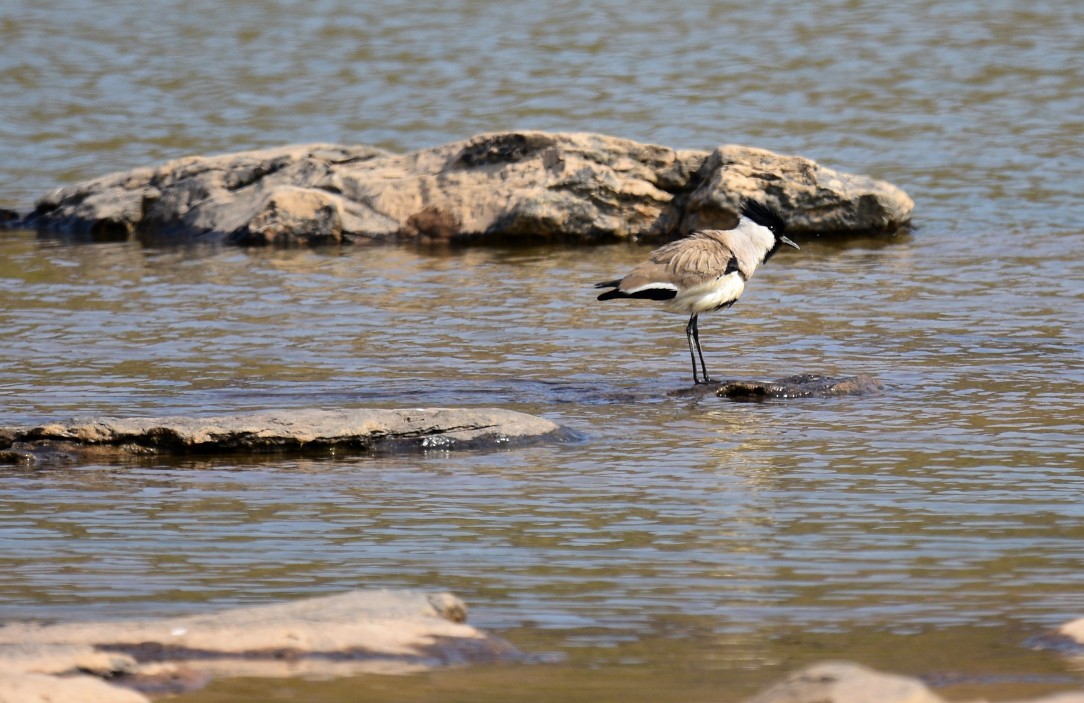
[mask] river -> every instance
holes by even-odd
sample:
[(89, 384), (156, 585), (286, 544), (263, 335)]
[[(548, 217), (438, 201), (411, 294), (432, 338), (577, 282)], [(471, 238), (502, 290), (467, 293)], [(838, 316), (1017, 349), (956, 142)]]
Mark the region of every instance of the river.
[(574, 701), (739, 700), (806, 662), (840, 658), (929, 679), (943, 696), (1006, 698), (1082, 686), (1080, 664), (1028, 642), (1084, 612), (1084, 16), (1079, 3), (878, 1), (664, 4), (644, 1), (386, 3), (165, 0), (151, 4), (12, 0), (0, 10), (0, 206), (24, 210), (57, 185), (181, 156), (326, 140), (409, 150), (510, 128), (600, 132), (685, 149), (738, 143), (808, 156), (834, 168), (888, 179), (915, 198), (914, 230), (892, 237), (800, 240), (759, 271), (734, 309), (701, 319), (701, 337), (713, 376), (772, 379), (797, 373), (871, 374), (885, 385), (876, 396), (744, 403), (673, 396), (690, 383), (683, 319), (641, 304), (595, 302), (592, 283), (619, 275), (649, 251), (633, 243), (580, 248), (492, 247), (451, 251), (404, 246), (288, 250), (71, 243), (22, 231), (0, 232), (0, 426), (82, 415), (215, 414), (296, 407), (501, 406), (546, 416), (580, 433), (582, 441), (505, 451), (368, 457), (185, 460), (0, 471), (0, 618), (78, 619), (183, 613), (368, 587), (450, 589), (471, 604), (470, 621), (539, 657), (534, 663), (463, 668), (402, 677), (329, 681), (220, 681), (179, 701)]

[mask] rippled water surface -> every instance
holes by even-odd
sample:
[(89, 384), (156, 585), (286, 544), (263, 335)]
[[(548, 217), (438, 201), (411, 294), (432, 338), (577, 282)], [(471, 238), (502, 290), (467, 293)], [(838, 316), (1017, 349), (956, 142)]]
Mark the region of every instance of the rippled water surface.
[(508, 700), (737, 700), (804, 662), (838, 657), (945, 682), (944, 695), (1006, 697), (1081, 686), (1082, 676), (1057, 653), (1029, 650), (1027, 639), (1084, 612), (1084, 146), (1084, 9), (1076, 4), (873, 2), (664, 4), (643, 2), (386, 4), (257, 2), (64, 3), (13, 1), (0, 8), (0, 206), (25, 210), (52, 186), (173, 157), (298, 142), (334, 141), (410, 149), (514, 127), (604, 132), (686, 149), (736, 142), (811, 156), (830, 166), (889, 179), (915, 197), (915, 231), (890, 239), (804, 240), (760, 270), (737, 307), (701, 321), (709, 367), (717, 377), (774, 378), (795, 373), (872, 374), (886, 385), (875, 397), (744, 404), (671, 395), (690, 383), (682, 319), (637, 304), (596, 303), (590, 285), (619, 273), (647, 253), (633, 244), (591, 248), (258, 250), (71, 243), (0, 231), (0, 425), (80, 415), (213, 414), (292, 407), (499, 405), (547, 416), (583, 434), (584, 441), (504, 452), (110, 465), (0, 472), (0, 618), (97, 618), (185, 612), (369, 587), (450, 588), (472, 604), (471, 621), (542, 657), (542, 663), (338, 682), (224, 681), (183, 700)]

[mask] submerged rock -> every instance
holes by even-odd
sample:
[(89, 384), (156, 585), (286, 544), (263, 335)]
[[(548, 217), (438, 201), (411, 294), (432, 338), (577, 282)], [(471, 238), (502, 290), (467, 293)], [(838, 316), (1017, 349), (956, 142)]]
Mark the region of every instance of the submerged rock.
[(889, 183), (824, 167), (809, 159), (741, 146), (723, 146), (711, 151), (678, 150), (592, 133), (507, 132), (490, 134), (402, 155), (367, 146), (312, 144), (213, 156), (191, 156), (153, 167), (112, 174), (59, 189), (39, 200), (35, 210), (17, 224), (41, 231), (94, 239), (190, 240), (195, 238), (237, 244), (308, 244), (375, 241), (507, 242), (564, 240), (586, 242), (626, 239), (670, 240), (699, 228), (729, 228), (735, 225), (741, 197), (754, 196), (778, 206), (795, 234), (893, 232), (907, 223), (914, 203), (903, 191)]
[[(76, 676), (92, 693), (113, 690), (115, 697), (65, 691), (69, 677), (88, 673), (125, 687), (160, 692), (197, 687), (216, 677), (350, 676), (365, 673), (402, 673), (452, 664), (517, 659), (522, 655), (508, 643), (465, 624), (466, 606), (452, 594), (409, 591), (355, 591), (347, 593), (280, 604), (238, 608), (210, 614), (145, 620), (48, 624), (10, 623), (0, 628), (0, 701), (144, 701), (142, 694), (103, 683), (89, 676)], [(20, 691), (27, 697), (12, 698), (11, 690)], [(36, 689), (49, 691), (48, 695), (34, 694)]]
[(425, 408), (417, 409), (292, 410), (217, 417), (117, 418), (105, 417), (73, 420), (24, 428), (0, 428), (0, 462), (52, 463), (108, 456), (170, 454), (359, 451), (386, 451), (424, 449), (473, 449), (515, 446), (548, 438), (561, 439), (565, 432), (550, 420), (499, 408)]
[(680, 396), (697, 396), (714, 395), (735, 400), (757, 400), (864, 395), (879, 391), (883, 387), (880, 381), (868, 375), (861, 375), (846, 377), (833, 377), (814, 374), (802, 374), (771, 381), (757, 381), (739, 380), (713, 381), (683, 389), (673, 394)]

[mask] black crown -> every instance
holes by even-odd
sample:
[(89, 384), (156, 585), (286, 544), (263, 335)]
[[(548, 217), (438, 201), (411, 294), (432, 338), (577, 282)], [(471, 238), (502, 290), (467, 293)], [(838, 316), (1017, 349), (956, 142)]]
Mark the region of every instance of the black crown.
[(771, 230), (777, 237), (782, 235), (786, 229), (786, 223), (777, 210), (759, 201), (749, 198), (744, 198), (741, 203), (741, 214), (754, 222)]

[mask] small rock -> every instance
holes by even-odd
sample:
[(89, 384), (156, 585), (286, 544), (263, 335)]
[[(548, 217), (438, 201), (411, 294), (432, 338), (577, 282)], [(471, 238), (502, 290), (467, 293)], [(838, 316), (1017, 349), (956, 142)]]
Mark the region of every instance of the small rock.
[[(848, 662), (825, 662), (812, 665), (792, 674), (754, 697), (747, 699), (744, 703), (945, 703), (945, 699), (936, 694), (924, 683), (916, 678), (879, 672), (859, 664)], [(1038, 698), (1014, 701), (1013, 703), (1084, 703), (1084, 693), (1077, 691), (1067, 691)]]
[(861, 375), (850, 377), (827, 377), (814, 374), (802, 374), (781, 379), (771, 382), (732, 381), (723, 383), (716, 395), (733, 399), (827, 397), (869, 394), (881, 390), (883, 384), (868, 375)]
[(857, 664), (846, 662), (826, 662), (810, 666), (793, 674), (759, 694), (747, 700), (746, 703), (944, 703), (944, 699), (930, 691), (928, 687), (919, 680), (907, 677), (882, 673)]
[(683, 397), (691, 396), (702, 397), (708, 395), (729, 398), (733, 400), (754, 401), (758, 400), (865, 395), (880, 391), (883, 386), (880, 381), (866, 374), (848, 377), (832, 377), (813, 374), (801, 374), (772, 381), (753, 381), (739, 380), (713, 381), (682, 389), (672, 394)]
[(1057, 633), (1062, 636), (1067, 637), (1079, 645), (1084, 646), (1084, 618), (1079, 618), (1065, 624), (1058, 628)]

